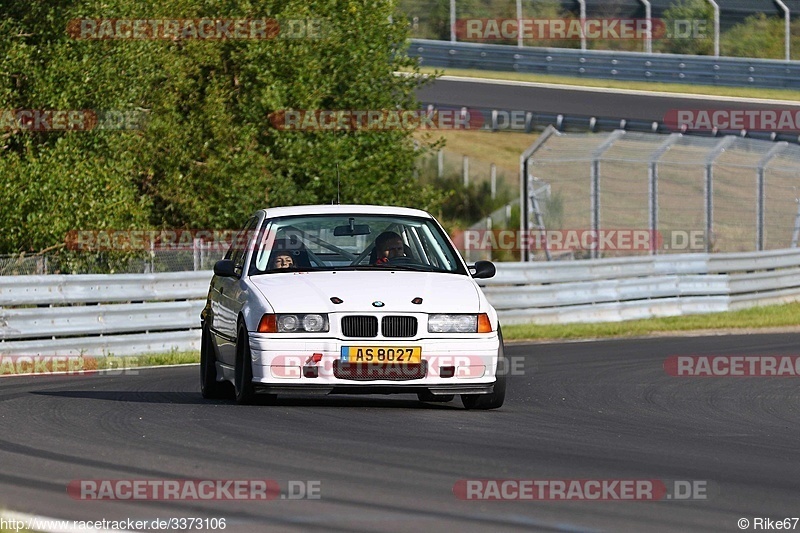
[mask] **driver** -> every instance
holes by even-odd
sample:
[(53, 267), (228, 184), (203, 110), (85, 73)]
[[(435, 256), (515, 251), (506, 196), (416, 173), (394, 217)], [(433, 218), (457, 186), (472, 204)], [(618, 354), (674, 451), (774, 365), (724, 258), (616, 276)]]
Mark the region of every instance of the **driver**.
[(376, 238), (375, 245), (377, 252), (377, 258), (373, 265), (382, 265), (388, 263), (391, 258), (405, 257), (403, 241), (401, 236), (395, 232), (387, 231), (382, 233)]

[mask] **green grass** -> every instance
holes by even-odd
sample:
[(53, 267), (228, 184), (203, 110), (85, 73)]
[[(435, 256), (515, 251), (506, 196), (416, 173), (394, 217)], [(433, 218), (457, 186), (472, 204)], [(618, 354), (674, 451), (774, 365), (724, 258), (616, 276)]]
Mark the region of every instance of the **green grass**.
[(722, 330), (747, 330), (793, 326), (800, 326), (800, 302), (780, 305), (759, 307), (729, 312), (616, 322), (545, 325), (528, 324), (503, 326), (503, 332), (505, 340), (560, 340), (645, 336), (658, 333), (671, 332)]
[(96, 358), (96, 369), (121, 369), (154, 366), (199, 363), (200, 359), (199, 351), (189, 351), (181, 352), (175, 350), (165, 353), (159, 353), (130, 356), (120, 356), (112, 355)]
[(478, 70), (470, 69), (438, 69), (425, 67), (420, 69), (423, 74), (432, 74), (436, 72), (446, 75), (518, 81), (584, 86), (588, 87), (613, 88), (635, 90), (720, 96), (800, 101), (800, 91), (792, 90), (768, 89), (741, 87), (711, 86), (665, 83), (661, 82), (642, 82), (596, 79), (540, 74)]

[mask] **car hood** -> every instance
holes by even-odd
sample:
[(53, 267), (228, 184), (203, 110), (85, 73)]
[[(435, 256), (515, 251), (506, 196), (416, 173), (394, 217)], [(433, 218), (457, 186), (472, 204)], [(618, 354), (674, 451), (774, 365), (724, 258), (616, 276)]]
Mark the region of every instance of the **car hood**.
[[(324, 312), (413, 312), (434, 313), (479, 312), (481, 307), (479, 288), (470, 277), (454, 274), (399, 271), (328, 271), (324, 272), (301, 272), (268, 274), (252, 277), (251, 281), (263, 295), (276, 313)], [(341, 299), (342, 304), (333, 304), (331, 300), (334, 296)], [(414, 298), (422, 298), (422, 304), (412, 304)], [(374, 307), (373, 302), (383, 302), (384, 306)]]

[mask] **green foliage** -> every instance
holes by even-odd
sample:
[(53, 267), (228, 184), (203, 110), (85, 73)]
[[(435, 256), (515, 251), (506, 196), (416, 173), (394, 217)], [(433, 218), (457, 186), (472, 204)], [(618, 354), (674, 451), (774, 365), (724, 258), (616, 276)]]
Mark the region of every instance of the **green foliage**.
[[(720, 46), (722, 55), (738, 57), (753, 57), (779, 59), (785, 59), (785, 20), (781, 17), (768, 17), (763, 14), (749, 16), (744, 22), (733, 27), (722, 35)], [(800, 59), (800, 21), (794, 21), (791, 26), (792, 59)]]
[(668, 29), (668, 33), (672, 33), (676, 27), (676, 23), (687, 21), (701, 21), (698, 28), (704, 35), (694, 35), (686, 36), (666, 35), (654, 42), (654, 50), (667, 53), (703, 55), (713, 55), (713, 39), (714, 27), (713, 23), (714, 11), (710, 3), (705, 0), (679, 0), (664, 12), (663, 19)]
[[(269, 126), (268, 115), (282, 109), (414, 109), (416, 78), (395, 76), (397, 69), (416, 71), (416, 63), (402, 53), (408, 29), (404, 19), (396, 15), (392, 0), (378, 0), (365, 4), (347, 0), (325, 1), (211, 0), (200, 3), (188, 0), (63, 0), (55, 2), (16, 3), (0, 16), (0, 109), (81, 109), (137, 111), (148, 116), (143, 131), (80, 131), (62, 132), (0, 131), (0, 180), (4, 193), (0, 205), (0, 223), (6, 230), (0, 238), (0, 253), (34, 251), (60, 245), (69, 230), (142, 227), (237, 228), (258, 207), (330, 202), (336, 198), (337, 166), (342, 185), (342, 201), (405, 205), (435, 210), (441, 201), (431, 187), (423, 190), (411, 179), (416, 153), (409, 131), (344, 133), (279, 131)], [(319, 39), (228, 40), (78, 40), (67, 36), (67, 21), (77, 18), (233, 18), (322, 19), (328, 32)]]
[(509, 203), (516, 193), (505, 186), (503, 177), (498, 173), (496, 197), (492, 200), (491, 191), (491, 183), (487, 176), (471, 176), (468, 185), (464, 187), (462, 169), (446, 164), (441, 178), (437, 176), (438, 172), (436, 157), (422, 158), (418, 167), (418, 184), (422, 190), (433, 190), (433, 196), (441, 200), (433, 212), (449, 232), (466, 228), (487, 216), (494, 211)]

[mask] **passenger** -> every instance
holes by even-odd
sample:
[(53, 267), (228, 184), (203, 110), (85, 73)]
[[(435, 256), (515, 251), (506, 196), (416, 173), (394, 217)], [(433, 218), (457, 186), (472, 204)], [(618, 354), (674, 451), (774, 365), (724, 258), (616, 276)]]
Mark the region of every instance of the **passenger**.
[(290, 251), (277, 251), (273, 253), (272, 259), (270, 265), (269, 269), (288, 269), (294, 267), (294, 259)]

